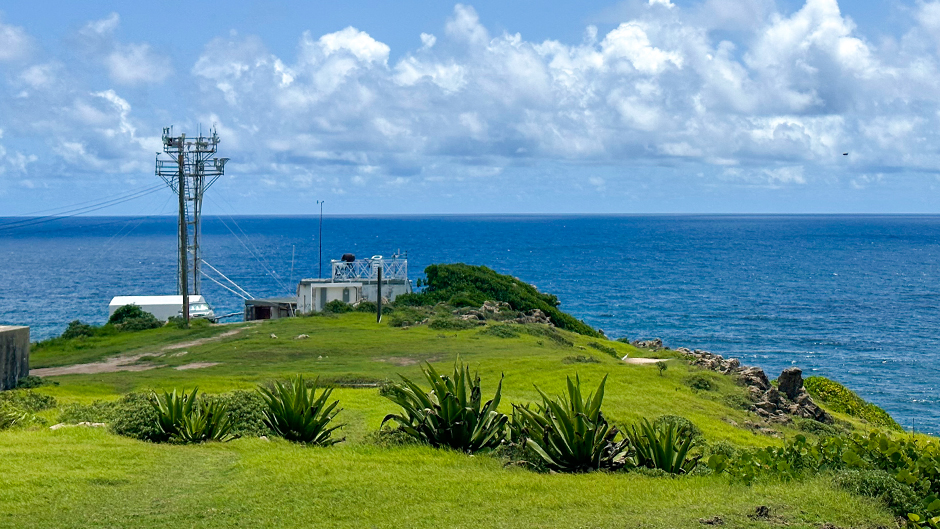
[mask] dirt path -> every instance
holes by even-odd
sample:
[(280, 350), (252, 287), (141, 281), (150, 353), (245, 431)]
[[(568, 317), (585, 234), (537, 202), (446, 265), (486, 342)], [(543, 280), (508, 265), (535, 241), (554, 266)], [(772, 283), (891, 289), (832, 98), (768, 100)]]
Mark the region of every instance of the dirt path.
[(169, 345), (162, 348), (160, 353), (147, 352), (130, 355), (120, 355), (97, 362), (47, 368), (31, 369), (29, 374), (41, 377), (76, 374), (94, 374), (127, 371), (142, 371), (166, 366), (162, 364), (137, 364), (143, 357), (158, 357), (169, 351), (194, 347), (233, 336), (241, 332), (243, 328), (228, 330), (216, 336)]
[(622, 359), (622, 361), (629, 364), (640, 365), (650, 364), (654, 364), (658, 362), (667, 361), (663, 359), (647, 358), (628, 358), (630, 357)]

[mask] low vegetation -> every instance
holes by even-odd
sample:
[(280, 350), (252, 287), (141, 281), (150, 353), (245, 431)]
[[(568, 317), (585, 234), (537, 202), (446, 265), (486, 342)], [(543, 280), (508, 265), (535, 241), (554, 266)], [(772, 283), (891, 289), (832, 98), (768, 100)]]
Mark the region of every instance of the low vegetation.
[[(940, 451), (934, 438), (900, 434), (840, 390), (807, 387), (837, 420), (833, 426), (795, 418), (789, 423), (765, 423), (751, 411), (747, 391), (730, 377), (670, 359), (666, 371), (654, 364), (627, 365), (619, 357), (672, 359), (671, 351), (651, 352), (605, 338), (543, 308), (557, 308), (557, 300), (515, 280), (481, 267), (448, 265), (428, 274), (428, 289), (386, 309), (385, 324), (377, 325), (368, 305), (333, 304), (327, 314), (258, 323), (181, 329), (171, 325), (131, 332), (75, 324), (62, 336), (33, 347), (33, 368), (102, 361), (117, 355), (138, 358), (129, 371), (63, 375), (30, 380), (31, 388), (0, 393), (0, 513), (0, 527), (98, 526), (303, 527), (311, 522), (330, 527), (489, 526), (693, 527), (720, 523), (725, 527), (889, 527), (902, 515), (925, 527), (936, 525)], [(488, 299), (511, 304), (512, 316), (465, 322)], [(556, 326), (512, 321), (531, 307), (547, 312)], [(79, 427), (78, 423), (107, 424), (107, 428)]]
[(807, 390), (813, 398), (824, 403), (832, 410), (865, 420), (876, 426), (898, 431), (903, 431), (902, 427), (886, 412), (876, 405), (867, 402), (852, 391), (837, 382), (823, 377), (813, 376), (804, 380), (804, 384)]
[(325, 388), (317, 396), (315, 383), (309, 388), (302, 375), (298, 375), (284, 382), (275, 381), (270, 387), (259, 387), (265, 406), (263, 411), (264, 423), (273, 433), (289, 441), (316, 446), (329, 446), (343, 441), (332, 436), (333, 432), (343, 426), (331, 424), (338, 413), (338, 401), (329, 402), (333, 389)]
[(480, 376), (471, 377), (468, 365), (457, 363), (451, 376), (441, 375), (428, 363), (422, 370), (430, 389), (426, 391), (403, 375), (401, 383), (393, 384), (386, 388), (386, 398), (402, 408), (402, 412), (389, 414), (382, 421), (383, 425), (393, 420), (405, 434), (436, 447), (446, 447), (470, 453), (499, 446), (504, 441), (507, 416), (496, 411), (500, 403), (502, 387), (502, 379), (498, 384), (493, 398), (483, 403)]

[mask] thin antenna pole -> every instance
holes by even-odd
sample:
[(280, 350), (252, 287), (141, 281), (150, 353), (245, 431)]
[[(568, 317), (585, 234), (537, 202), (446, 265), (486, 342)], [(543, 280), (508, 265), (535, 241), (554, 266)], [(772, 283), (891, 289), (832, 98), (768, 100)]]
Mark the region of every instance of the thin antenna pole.
[(182, 299), (183, 304), (182, 309), (184, 323), (188, 326), (190, 318), (188, 284), (188, 258), (187, 254), (188, 244), (187, 240), (188, 228), (186, 224), (185, 193), (184, 156), (181, 151), (178, 157), (179, 171), (179, 181), (178, 185), (179, 197), (179, 238), (180, 271), (181, 275), (180, 280)]
[(317, 201), (320, 207), (319, 228), (319, 234), (318, 238), (319, 246), (319, 263), (318, 278), (322, 278), (322, 231), (323, 209), (323, 205), (325, 201)]
[(289, 288), (292, 283), (292, 278), (294, 269), (295, 255), (295, 245), (292, 245), (292, 251), (291, 270), (288, 285)]
[(381, 265), (377, 267), (377, 303), (376, 301), (377, 308), (377, 323), (381, 323), (382, 315), (382, 272), (383, 270)]

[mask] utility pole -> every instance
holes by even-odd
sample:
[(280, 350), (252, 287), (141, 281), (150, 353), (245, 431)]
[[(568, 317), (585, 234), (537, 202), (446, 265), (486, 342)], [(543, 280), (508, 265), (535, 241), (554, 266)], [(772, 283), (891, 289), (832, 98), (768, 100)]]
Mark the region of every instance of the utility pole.
[(188, 258), (187, 254), (188, 248), (188, 227), (186, 223), (186, 211), (185, 202), (186, 198), (185, 185), (184, 156), (181, 152), (178, 156), (179, 174), (178, 186), (179, 204), (179, 243), (180, 283), (182, 299), (182, 307), (183, 319), (186, 326), (189, 326), (190, 314), (188, 284)]
[(319, 234), (318, 238), (319, 244), (319, 265), (318, 278), (322, 279), (322, 231), (323, 209), (323, 205), (325, 201), (318, 200), (317, 202), (320, 206), (319, 229)]
[[(224, 167), (229, 158), (216, 158), (217, 148), (220, 139), (214, 128), (207, 137), (200, 134), (188, 140), (185, 134), (173, 136), (171, 127), (167, 127), (163, 129), (163, 153), (157, 153), (156, 164), (156, 175), (161, 177), (172, 191), (179, 194), (179, 213), (180, 217), (179, 236), (181, 249), (178, 276), (178, 294), (185, 295), (200, 295), (201, 257), (201, 221), (203, 197), (205, 192), (224, 172)], [(183, 309), (188, 312), (188, 304)]]
[(381, 323), (382, 315), (382, 273), (383, 269), (381, 265), (379, 265), (376, 270), (377, 274), (377, 303), (376, 301), (377, 309), (377, 323)]

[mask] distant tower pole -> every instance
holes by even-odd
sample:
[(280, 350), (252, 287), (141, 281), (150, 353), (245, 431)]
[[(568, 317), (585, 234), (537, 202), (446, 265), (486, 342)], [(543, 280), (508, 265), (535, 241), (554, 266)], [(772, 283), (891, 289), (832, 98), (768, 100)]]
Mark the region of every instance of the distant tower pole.
[(318, 238), (319, 244), (319, 265), (318, 278), (322, 278), (322, 231), (323, 209), (323, 205), (325, 201), (318, 200), (317, 202), (320, 207), (319, 230), (319, 234)]
[(186, 223), (186, 204), (184, 160), (184, 156), (181, 152), (178, 156), (179, 175), (178, 184), (179, 208), (178, 230), (179, 238), (179, 276), (180, 293), (182, 296), (182, 311), (184, 323), (188, 325), (190, 319), (188, 281), (187, 275), (188, 269), (187, 261), (188, 233), (188, 229)]
[[(224, 173), (224, 167), (229, 158), (216, 158), (217, 147), (220, 140), (216, 130), (212, 129), (211, 134), (205, 137), (200, 134), (195, 138), (188, 141), (185, 134), (173, 136), (171, 127), (165, 127), (163, 131), (163, 153), (156, 153), (156, 175), (161, 177), (172, 190), (180, 195), (180, 226), (179, 235), (181, 250), (178, 274), (178, 294), (200, 294), (201, 254), (201, 224), (202, 202), (205, 191)], [(164, 152), (168, 156), (160, 158)], [(192, 277), (188, 277), (191, 269)]]

